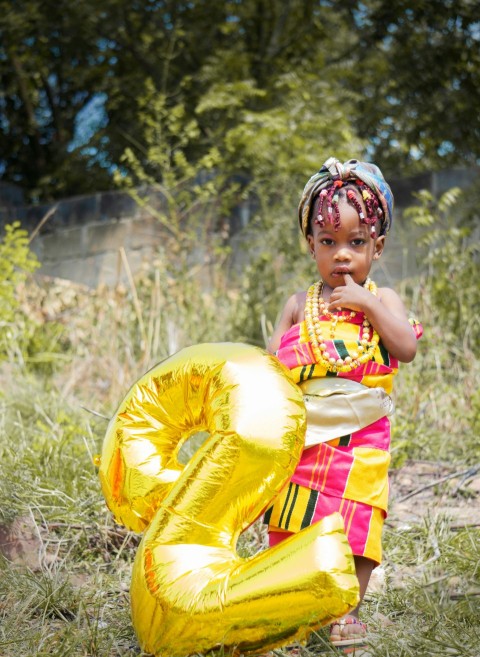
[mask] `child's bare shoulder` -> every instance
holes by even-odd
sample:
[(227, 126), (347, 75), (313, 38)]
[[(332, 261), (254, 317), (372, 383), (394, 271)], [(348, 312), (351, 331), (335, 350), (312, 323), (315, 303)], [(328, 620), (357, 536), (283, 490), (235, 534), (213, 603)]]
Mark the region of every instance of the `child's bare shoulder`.
[(400, 298), (397, 292), (391, 288), (387, 287), (379, 287), (377, 291), (377, 294), (380, 300), (388, 299), (400, 299)]
[(405, 312), (405, 307), (402, 300), (396, 291), (391, 288), (383, 287), (378, 289), (377, 294), (379, 299), (384, 306), (393, 311), (398, 310), (402, 315), (406, 313)]
[(269, 343), (268, 350), (275, 353), (279, 346), (281, 338), (286, 331), (291, 328), (294, 324), (298, 323), (304, 319), (304, 310), (306, 298), (306, 291), (300, 291), (291, 295), (284, 306), (279, 320)]
[(304, 312), (307, 294), (305, 290), (300, 290), (291, 295), (286, 304), (285, 308), (290, 317), (292, 321), (292, 325), (298, 323), (304, 319)]

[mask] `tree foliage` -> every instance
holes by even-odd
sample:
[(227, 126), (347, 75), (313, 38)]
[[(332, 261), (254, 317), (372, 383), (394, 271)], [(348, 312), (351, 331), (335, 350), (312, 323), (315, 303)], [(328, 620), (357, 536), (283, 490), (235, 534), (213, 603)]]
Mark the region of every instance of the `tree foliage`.
[(405, 171), (413, 173), (431, 168), (454, 166), (478, 165), (480, 158), (480, 113), (476, 110), (480, 105), (480, 16), (477, 3), (470, 0), (401, 0), (393, 3), (388, 0), (375, 0), (362, 3), (353, 2), (358, 30), (358, 62), (351, 84), (363, 97), (359, 104), (355, 124), (360, 136), (370, 140), (373, 159), (383, 162), (387, 171), (394, 172), (400, 167)]
[[(0, 74), (2, 93), (0, 97), (0, 149), (6, 179), (25, 188), (33, 199), (96, 189), (96, 185), (108, 184), (109, 175), (89, 159), (87, 152), (70, 148), (78, 116), (96, 94), (104, 89), (104, 76), (108, 76), (109, 63), (102, 53), (101, 44), (92, 49), (93, 35), (100, 18), (99, 12), (91, 1), (76, 3), (30, 0), (20, 0), (14, 3), (2, 0), (0, 4)], [(90, 148), (94, 148), (98, 136), (94, 135)], [(95, 170), (94, 176), (89, 174), (89, 166)]]
[[(32, 199), (46, 199), (113, 187), (113, 172), (129, 173), (127, 160), (121, 160), (128, 147), (145, 170), (163, 182), (164, 168), (174, 166), (180, 150), (192, 165), (213, 154), (224, 169), (268, 179), (277, 171), (303, 180), (328, 154), (369, 156), (392, 170), (401, 165), (407, 173), (426, 167), (478, 162), (479, 119), (474, 109), (479, 103), (479, 25), (472, 0), (423, 2), (377, 0), (334, 2), (330, 0), (195, 0), (187, 3), (170, 0), (106, 0), (101, 3), (87, 0), (74, 4), (59, 0), (0, 0), (0, 170), (5, 180), (21, 185)], [(157, 150), (156, 163), (150, 161), (151, 147)]]

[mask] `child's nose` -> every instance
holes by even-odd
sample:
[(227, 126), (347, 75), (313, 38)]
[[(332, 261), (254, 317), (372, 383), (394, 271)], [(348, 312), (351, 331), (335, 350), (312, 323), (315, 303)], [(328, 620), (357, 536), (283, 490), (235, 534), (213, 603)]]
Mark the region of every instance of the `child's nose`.
[(350, 260), (350, 253), (349, 249), (342, 247), (341, 247), (336, 251), (335, 256), (335, 258), (340, 261)]

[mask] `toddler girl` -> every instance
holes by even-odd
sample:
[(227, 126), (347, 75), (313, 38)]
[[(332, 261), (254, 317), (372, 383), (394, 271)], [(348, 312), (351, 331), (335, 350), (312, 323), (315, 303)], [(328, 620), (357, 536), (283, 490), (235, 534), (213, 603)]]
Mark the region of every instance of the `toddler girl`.
[[(392, 220), (393, 195), (379, 168), (372, 164), (351, 160), (343, 164), (331, 157), (307, 183), (299, 207), (299, 223), (321, 278), (306, 291), (296, 292), (286, 303), (268, 348), (288, 367), (303, 391), (307, 410), (307, 429), (305, 449), (291, 481), (265, 515), (271, 545), (338, 510), (343, 517), (347, 536), (353, 551), (362, 600), (373, 569), (381, 562), (381, 532), (387, 509), (390, 426), (388, 416), (393, 410), (390, 393), (399, 362), (411, 362), (415, 356), (417, 339), (423, 331), (418, 323), (409, 321), (402, 301), (393, 289), (378, 287), (369, 277), (372, 262), (381, 257)], [(347, 645), (365, 641), (366, 627), (358, 618), (359, 605), (350, 615), (331, 624), (330, 639), (335, 645)]]

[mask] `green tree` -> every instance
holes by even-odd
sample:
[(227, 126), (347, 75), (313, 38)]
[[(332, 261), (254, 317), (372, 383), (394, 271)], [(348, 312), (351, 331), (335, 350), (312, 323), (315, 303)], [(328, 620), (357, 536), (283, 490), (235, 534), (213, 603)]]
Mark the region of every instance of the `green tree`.
[(388, 172), (395, 173), (400, 169), (402, 174), (453, 166), (478, 165), (480, 157), (480, 113), (476, 110), (480, 105), (480, 26), (478, 4), (469, 0), (432, 0), (410, 1), (369, 0), (349, 3), (357, 28), (354, 44), (359, 60), (347, 83), (363, 96), (354, 119), (359, 135), (369, 141), (373, 158), (383, 163)]
[[(226, 165), (250, 176), (252, 164), (266, 179), (275, 167), (302, 178), (328, 154), (339, 153), (350, 140), (349, 153), (366, 154), (393, 174), (400, 165), (405, 173), (439, 166), (478, 162), (479, 116), (474, 110), (479, 103), (479, 28), (474, 3), (468, 0), (422, 2), (374, 0), (337, 2), (304, 0), (197, 0), (182, 2), (149, 0), (67, 3), (63, 0), (0, 0), (0, 166), (4, 178), (25, 188), (31, 199), (45, 199), (113, 187), (113, 171), (128, 173), (127, 163), (120, 160), (129, 146), (145, 171), (162, 181), (163, 171), (149, 161), (145, 139), (146, 97), (160, 101), (164, 112), (175, 115), (176, 132), (161, 136), (169, 158), (176, 156), (179, 147), (193, 165), (218, 147)], [(149, 120), (161, 125), (164, 118), (150, 116)]]
[[(265, 154), (265, 141), (283, 132), (281, 140), (294, 142), (298, 131), (314, 142), (318, 118), (327, 122), (328, 101), (333, 97), (327, 72), (329, 55), (336, 52), (335, 38), (343, 28), (337, 12), (327, 3), (276, 0), (244, 2), (196, 1), (190, 3), (107, 0), (100, 6), (91, 0), (73, 6), (61, 0), (25, 0), (13, 4), (0, 2), (0, 74), (4, 92), (1, 101), (0, 144), (6, 179), (23, 185), (33, 198), (45, 198), (88, 191), (112, 185), (111, 172), (120, 166), (120, 158), (128, 146), (135, 150), (146, 172), (150, 168), (143, 131), (145, 95), (159, 97), (166, 111), (175, 113), (178, 129), (167, 146), (167, 153), (175, 153), (178, 136), (196, 122), (196, 134), (183, 146), (190, 162), (200, 161), (230, 131), (227, 149), (243, 168), (255, 153), (246, 142), (247, 130), (234, 131), (240, 122), (249, 123), (253, 134), (260, 132), (261, 154)], [(341, 115), (342, 93), (329, 122), (350, 125)], [(83, 112), (83, 121), (92, 124), (91, 134), (82, 140), (77, 123)], [(289, 124), (279, 114), (289, 105), (293, 113)]]
[(97, 136), (93, 137), (89, 152), (71, 147), (76, 132), (76, 120), (81, 110), (87, 108), (96, 94), (104, 91), (109, 64), (96, 30), (102, 16), (94, 2), (67, 3), (62, 0), (56, 1), (21, 0), (15, 3), (0, 0), (0, 78), (2, 93), (0, 97), (0, 145), (1, 159), (7, 180), (21, 185), (32, 198), (47, 198), (101, 188), (111, 178), (105, 167), (91, 155), (96, 151)]

